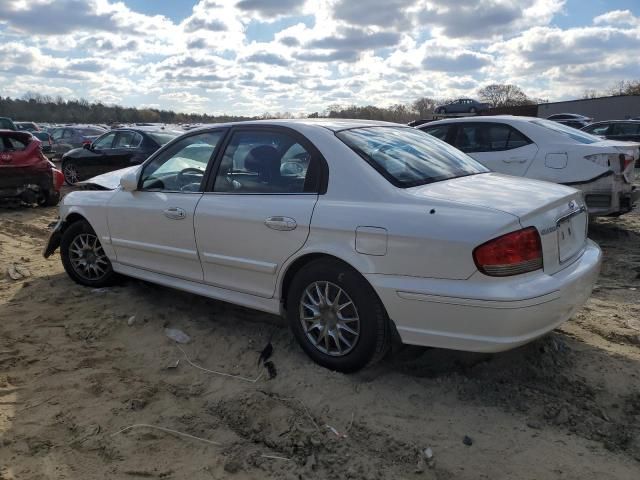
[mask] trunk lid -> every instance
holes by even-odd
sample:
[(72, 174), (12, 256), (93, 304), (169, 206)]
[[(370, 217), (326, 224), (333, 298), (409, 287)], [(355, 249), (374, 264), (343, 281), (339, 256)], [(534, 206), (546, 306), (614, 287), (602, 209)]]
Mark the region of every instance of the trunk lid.
[(543, 252), (544, 272), (552, 274), (567, 266), (577, 257), (586, 244), (588, 216), (582, 193), (574, 188), (552, 183), (494, 173), (489, 173), (463, 177), (412, 188), (405, 190), (410, 194), (420, 197), (438, 199), (497, 210), (517, 216), (523, 228), (534, 226), (540, 234)]

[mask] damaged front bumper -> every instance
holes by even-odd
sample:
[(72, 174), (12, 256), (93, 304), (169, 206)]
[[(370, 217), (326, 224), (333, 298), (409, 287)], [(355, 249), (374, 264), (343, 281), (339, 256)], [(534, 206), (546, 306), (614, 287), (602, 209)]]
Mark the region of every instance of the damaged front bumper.
[(47, 242), (43, 250), (43, 255), (45, 259), (48, 258), (55, 253), (55, 251), (59, 248), (64, 227), (65, 222), (60, 218), (55, 224)]

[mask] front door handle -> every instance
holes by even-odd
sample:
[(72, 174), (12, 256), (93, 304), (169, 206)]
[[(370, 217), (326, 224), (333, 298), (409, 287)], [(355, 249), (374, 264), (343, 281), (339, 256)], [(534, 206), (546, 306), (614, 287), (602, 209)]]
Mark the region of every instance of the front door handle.
[(293, 230), (297, 227), (297, 223), (293, 218), (280, 216), (272, 216), (265, 219), (265, 225), (270, 228), (274, 230), (283, 231), (289, 231)]
[(178, 220), (186, 218), (186, 212), (184, 209), (177, 207), (172, 207), (168, 208), (163, 212), (166, 217), (171, 219)]

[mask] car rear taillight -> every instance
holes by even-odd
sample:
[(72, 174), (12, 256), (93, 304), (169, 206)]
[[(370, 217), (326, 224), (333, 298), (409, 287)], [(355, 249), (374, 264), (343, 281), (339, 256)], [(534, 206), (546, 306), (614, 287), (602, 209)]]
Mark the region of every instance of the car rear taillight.
[(53, 178), (53, 183), (56, 191), (59, 191), (60, 189), (64, 183), (64, 176), (62, 172), (56, 168), (52, 168)]
[(633, 156), (620, 153), (619, 157), (621, 172), (624, 172), (630, 164), (634, 161)]
[(540, 236), (535, 227), (530, 227), (509, 233), (489, 241), (475, 248), (473, 252), (473, 257), (477, 267), (480, 271), (490, 276), (509, 276), (534, 271), (542, 268), (543, 264), (542, 250)]
[(82, 141), (82, 145), (84, 146), (85, 145), (91, 145), (92, 141), (87, 139), (86, 139)]

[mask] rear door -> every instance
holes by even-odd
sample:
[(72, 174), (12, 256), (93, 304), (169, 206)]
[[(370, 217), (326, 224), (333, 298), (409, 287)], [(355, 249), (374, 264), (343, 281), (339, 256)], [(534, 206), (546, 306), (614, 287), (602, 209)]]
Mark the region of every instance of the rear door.
[(206, 283), (233, 290), (267, 298), (274, 296), (277, 275), (283, 264), (303, 246), (308, 236), (312, 213), (318, 197), (325, 163), (317, 150), (305, 137), (289, 129), (274, 127), (239, 127), (233, 129), (218, 162), (217, 171), (197, 208), (195, 218), (195, 234)]
[(79, 159), (78, 169), (81, 173), (82, 178), (90, 178), (105, 172), (105, 165), (109, 165), (110, 159), (114, 155), (113, 146), (116, 134), (112, 132), (104, 135), (95, 140), (90, 146), (90, 150), (93, 155), (88, 155), (80, 160)]
[(498, 172), (516, 176), (524, 176), (539, 150), (536, 144), (512, 126), (503, 123), (483, 122), (462, 122), (455, 124), (457, 127), (452, 144), (459, 149), (492, 170)]
[(142, 163), (145, 159), (141, 153), (140, 148), (144, 139), (141, 134), (134, 131), (127, 130), (117, 132), (113, 146), (111, 155), (108, 159), (109, 163), (105, 168), (105, 172), (128, 167), (137, 164)]

